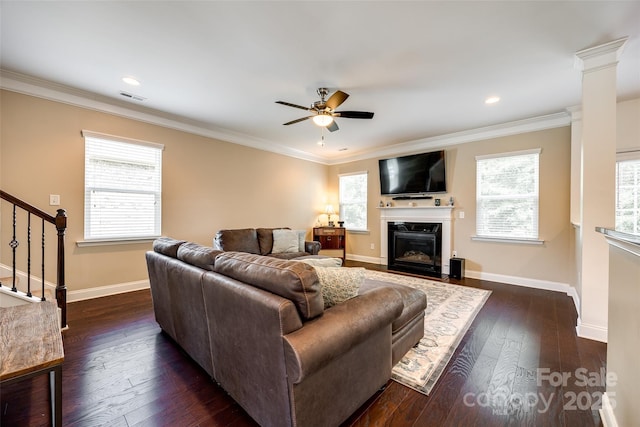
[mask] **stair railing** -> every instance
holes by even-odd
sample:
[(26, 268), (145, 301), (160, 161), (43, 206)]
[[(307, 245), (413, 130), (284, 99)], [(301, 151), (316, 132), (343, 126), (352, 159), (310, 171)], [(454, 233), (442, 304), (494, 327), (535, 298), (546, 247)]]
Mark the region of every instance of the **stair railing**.
[(32, 297), (31, 286), (31, 220), (32, 216), (40, 217), (42, 224), (42, 239), (41, 243), (42, 257), (41, 267), (42, 271), (41, 282), (41, 301), (45, 300), (45, 224), (47, 222), (54, 225), (57, 231), (57, 280), (55, 292), (57, 304), (61, 311), (61, 327), (64, 328), (67, 324), (66, 319), (67, 289), (65, 283), (65, 253), (64, 249), (65, 235), (67, 224), (67, 218), (65, 209), (58, 209), (55, 217), (1, 190), (0, 191), (0, 198), (7, 201), (13, 205), (12, 216), (12, 239), (9, 244), (12, 249), (12, 282), (11, 291), (16, 292), (18, 291), (16, 284), (16, 254), (19, 244), (16, 231), (17, 223), (17, 216), (16, 209), (19, 208), (27, 212), (27, 296)]

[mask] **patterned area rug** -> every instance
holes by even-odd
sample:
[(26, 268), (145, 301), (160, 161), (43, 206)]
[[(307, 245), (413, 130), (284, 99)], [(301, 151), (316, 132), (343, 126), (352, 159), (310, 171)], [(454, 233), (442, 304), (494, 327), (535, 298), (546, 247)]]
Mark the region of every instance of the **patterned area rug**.
[(395, 274), (366, 270), (366, 276), (371, 279), (391, 282), (406, 285), (422, 291), (427, 295), (427, 307), (425, 311), (424, 336), (417, 346), (413, 347), (392, 370), (392, 379), (424, 394), (428, 395), (443, 371), (472, 322), (490, 295), (490, 291)]

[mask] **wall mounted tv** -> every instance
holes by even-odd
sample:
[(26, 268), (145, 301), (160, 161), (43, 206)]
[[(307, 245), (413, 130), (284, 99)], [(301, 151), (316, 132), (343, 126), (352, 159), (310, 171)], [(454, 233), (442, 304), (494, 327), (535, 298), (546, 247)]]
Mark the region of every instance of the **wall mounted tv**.
[(446, 192), (445, 150), (431, 152), (379, 160), (379, 165), (381, 192), (382, 195), (390, 196), (403, 195), (413, 195), (435, 193), (442, 193)]

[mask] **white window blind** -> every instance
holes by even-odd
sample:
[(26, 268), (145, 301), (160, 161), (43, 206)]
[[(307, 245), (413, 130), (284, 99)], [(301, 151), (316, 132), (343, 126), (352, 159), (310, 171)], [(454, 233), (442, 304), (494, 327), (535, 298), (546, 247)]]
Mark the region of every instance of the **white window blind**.
[(616, 230), (636, 234), (640, 234), (640, 151), (635, 152), (625, 153), (619, 154), (616, 166), (616, 213), (615, 226)]
[(116, 240), (154, 238), (161, 235), (161, 197), (162, 145), (131, 140), (83, 131), (85, 142), (85, 217), (84, 240)]
[(368, 176), (368, 172), (358, 172), (358, 173), (339, 175), (339, 200), (340, 204), (339, 213), (340, 220), (345, 222), (344, 226), (349, 229), (354, 230), (367, 230), (367, 202)]
[(528, 150), (497, 155), (483, 156), (476, 157), (477, 176), (476, 199), (477, 206), (476, 232), (478, 237), (506, 239), (538, 239), (539, 189), (539, 156), (540, 150)]

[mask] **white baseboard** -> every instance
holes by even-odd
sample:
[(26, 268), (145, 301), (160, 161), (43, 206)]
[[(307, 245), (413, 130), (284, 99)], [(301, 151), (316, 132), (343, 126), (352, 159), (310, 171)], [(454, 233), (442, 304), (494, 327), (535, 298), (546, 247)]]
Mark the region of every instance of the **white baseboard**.
[[(67, 303), (72, 302), (118, 294), (150, 288), (149, 279), (146, 280), (136, 281), (77, 290), (67, 290)], [(26, 287), (27, 274), (21, 271), (17, 271), (16, 275), (19, 279), (18, 289), (25, 291)], [(32, 276), (31, 281), (32, 292), (39, 292), (41, 281), (39, 277)], [(0, 277), (9, 277), (12, 273), (12, 269), (4, 264), (0, 264)], [(45, 288), (51, 290), (55, 296), (56, 285), (45, 280)]]
[(538, 289), (547, 290), (565, 293), (573, 300), (576, 311), (579, 317), (580, 311), (580, 298), (575, 287), (565, 283), (514, 276), (510, 276), (469, 270), (465, 270), (465, 276), (476, 279), (492, 281), (533, 288)]
[(364, 262), (374, 264), (381, 264), (381, 258), (379, 257), (372, 257), (353, 254), (346, 254), (346, 259), (360, 262)]
[(150, 286), (149, 280), (140, 280), (142, 281), (137, 281), (103, 286), (78, 290), (69, 291), (67, 295), (67, 302), (73, 302), (96, 298), (134, 291), (148, 289)]
[(576, 332), (579, 337), (598, 341), (602, 342), (607, 343), (608, 339), (608, 329), (601, 326), (588, 324), (582, 322), (579, 316), (577, 320)]
[(599, 411), (601, 419), (603, 423), (604, 427), (618, 427), (617, 421), (613, 412), (613, 406), (606, 392), (602, 395), (602, 407)]
[(548, 281), (546, 280), (532, 279), (524, 277), (512, 276), (491, 273), (481, 272), (466, 269), (465, 274), (466, 277), (482, 280), (492, 281), (520, 286), (566, 293), (567, 295), (571, 296), (571, 289), (575, 292), (575, 288), (565, 283)]

